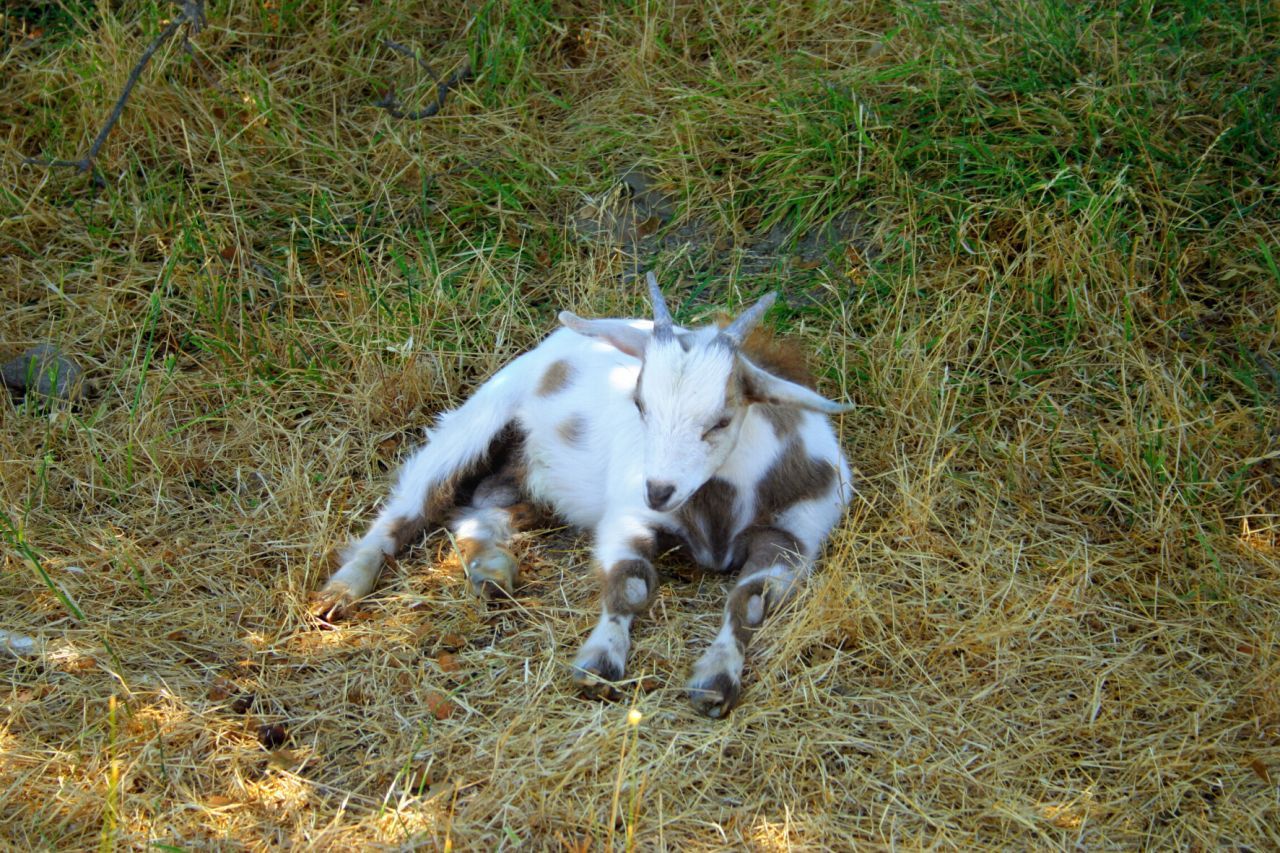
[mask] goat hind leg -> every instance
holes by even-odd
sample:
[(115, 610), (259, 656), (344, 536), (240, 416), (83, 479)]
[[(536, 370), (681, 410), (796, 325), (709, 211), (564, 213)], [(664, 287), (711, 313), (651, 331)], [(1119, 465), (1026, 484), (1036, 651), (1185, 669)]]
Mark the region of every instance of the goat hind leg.
[(506, 546), (513, 532), (508, 513), (502, 509), (467, 510), (460, 512), (454, 532), (458, 550), (466, 575), (470, 591), (482, 601), (487, 602), (512, 596), (518, 577), (518, 561)]
[(789, 534), (776, 528), (767, 528), (753, 534), (748, 547), (748, 557), (735, 586), (728, 596), (721, 631), (695, 665), (688, 689), (690, 700), (698, 711), (714, 719), (727, 715), (737, 702), (740, 693), (746, 650), (750, 640), (769, 614), (776, 611), (792, 594), (800, 581), (809, 574), (813, 563), (797, 540)]
[(344, 551), (342, 565), (312, 597), (310, 611), (327, 622), (350, 616), (357, 601), (372, 592), (386, 558), (396, 555), (417, 538), (431, 521), (436, 520), (453, 501), (457, 480), (454, 476), (441, 476), (437, 459), (442, 454), (430, 444), (418, 448), (401, 469), (392, 494), (367, 532)]
[(357, 601), (373, 590), (385, 560), (395, 555), (420, 534), (426, 524), (426, 517), (420, 512), (406, 514), (403, 509), (392, 504), (383, 509), (368, 531), (344, 552), (342, 566), (328, 580), (322, 589), (313, 594), (309, 610), (323, 621), (336, 621), (351, 614)]

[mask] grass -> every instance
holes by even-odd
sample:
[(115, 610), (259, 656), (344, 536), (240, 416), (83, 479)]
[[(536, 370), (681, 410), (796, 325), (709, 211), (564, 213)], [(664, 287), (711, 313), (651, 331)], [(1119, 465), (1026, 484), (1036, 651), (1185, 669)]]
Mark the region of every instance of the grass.
[[(95, 134), (138, 56), (174, 10), (157, 2), (5, 9), (0, 99), (0, 357), (53, 341), (89, 369), (96, 391), (75, 408), (0, 397), (0, 625), (40, 646), (9, 667), (0, 726), (0, 834), (15, 847), (355, 846), (493, 848), (1207, 847), (1280, 845), (1280, 448), (1280, 204), (1280, 23), (1273, 3), (920, 2), (371, 4), (229, 0), (215, 4), (190, 56), (174, 41), (155, 55), (97, 163), (108, 185), (96, 192), (84, 175), (23, 165), (23, 157), (76, 158)], [(694, 717), (680, 686), (718, 620), (725, 584), (678, 567), (636, 635), (628, 701), (604, 705), (575, 696), (565, 666), (594, 620), (595, 596), (582, 538), (551, 530), (521, 542), (525, 584), (512, 607), (484, 614), (470, 604), (445, 536), (435, 534), (391, 569), (356, 621), (321, 632), (305, 613), (339, 546), (366, 522), (421, 427), (553, 327), (556, 310), (628, 315), (645, 310), (635, 266), (658, 268), (682, 320), (699, 321), (776, 288), (786, 297), (767, 322), (804, 342), (827, 392), (859, 404), (839, 425), (862, 489), (806, 593), (754, 648), (743, 705), (724, 723)], [(675, 213), (622, 246), (577, 233), (575, 216), (638, 165)], [(369, 105), (391, 89), (408, 110), (436, 97), (431, 74), (380, 41), (409, 45), (442, 77), (469, 60), (476, 73), (430, 121), (398, 122)], [(260, 726), (286, 728), (283, 747), (263, 749)]]

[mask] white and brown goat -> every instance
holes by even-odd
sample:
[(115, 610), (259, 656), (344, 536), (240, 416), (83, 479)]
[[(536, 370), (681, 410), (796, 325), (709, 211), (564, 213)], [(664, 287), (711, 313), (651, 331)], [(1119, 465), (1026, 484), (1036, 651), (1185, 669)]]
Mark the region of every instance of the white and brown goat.
[(533, 503), (594, 536), (594, 557), (603, 574), (602, 616), (573, 663), (574, 679), (587, 692), (608, 693), (625, 672), (632, 620), (648, 608), (658, 582), (651, 560), (667, 541), (683, 545), (699, 565), (716, 572), (740, 571), (726, 604), (723, 627), (694, 668), (688, 694), (698, 709), (714, 718), (726, 714), (738, 698), (747, 640), (808, 572), (852, 493), (850, 471), (827, 415), (847, 410), (812, 391), (786, 364), (747, 339), (774, 297), (769, 295), (728, 325), (687, 330), (674, 325), (655, 279), (647, 276), (655, 320), (585, 319), (561, 312), (562, 328), (491, 376), (460, 408), (445, 414), (400, 472), (398, 483), (370, 530), (347, 550), (344, 563), (318, 594), (315, 610), (327, 619), (339, 616), (373, 588), (385, 558), (400, 551), (429, 525), (448, 520), (461, 553), (471, 588), (485, 599), (513, 591), (519, 566), (506, 547)]

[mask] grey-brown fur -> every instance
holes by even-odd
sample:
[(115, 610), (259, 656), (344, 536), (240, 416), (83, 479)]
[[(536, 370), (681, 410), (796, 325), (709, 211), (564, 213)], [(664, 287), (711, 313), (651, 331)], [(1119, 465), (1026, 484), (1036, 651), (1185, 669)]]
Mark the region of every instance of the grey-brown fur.
[(796, 503), (821, 497), (829, 493), (835, 483), (836, 473), (830, 463), (810, 457), (806, 452), (803, 443), (796, 439), (790, 442), (783, 453), (757, 485), (756, 504), (756, 519), (766, 522), (780, 511)]
[(731, 483), (719, 478), (712, 478), (693, 494), (676, 513), (695, 551), (711, 554), (716, 565), (721, 566), (729, 552), (734, 525), (737, 490)]
[(537, 395), (545, 397), (553, 395), (568, 387), (572, 379), (573, 368), (566, 360), (557, 360), (550, 365), (539, 381), (536, 391)]
[(403, 551), (412, 542), (416, 539), (423, 529), (424, 525), (412, 519), (401, 517), (394, 520), (389, 527), (388, 534), (393, 539), (397, 552)]
[(801, 423), (802, 413), (795, 408), (791, 407), (769, 404), (758, 404), (757, 409), (770, 424), (777, 438), (784, 439), (795, 433)]
[(582, 416), (575, 414), (559, 424), (557, 428), (557, 433), (564, 442), (571, 446), (579, 445), (585, 436), (586, 430), (586, 421)]
[(634, 536), (628, 543), (637, 555), (645, 559), (650, 560), (654, 557), (657, 545), (656, 535), (650, 534), (646, 536)]
[(800, 552), (800, 544), (790, 533), (776, 528), (761, 528), (753, 531), (748, 538), (748, 558), (741, 570), (741, 580), (729, 596), (726, 607), (739, 648), (745, 650), (750, 638), (760, 626), (759, 622), (752, 622), (749, 616), (749, 600), (758, 595), (761, 599), (761, 619), (766, 618), (779, 603), (771, 599), (765, 577), (752, 578), (757, 574), (780, 564), (789, 564), (796, 560)]
[[(649, 560), (637, 559), (618, 561), (608, 571), (605, 577), (604, 606), (607, 613), (620, 615), (636, 615), (644, 612), (648, 607), (657, 586), (657, 575)], [(628, 582), (632, 579), (639, 579), (644, 583), (646, 592), (642, 602), (632, 602), (628, 596)]]

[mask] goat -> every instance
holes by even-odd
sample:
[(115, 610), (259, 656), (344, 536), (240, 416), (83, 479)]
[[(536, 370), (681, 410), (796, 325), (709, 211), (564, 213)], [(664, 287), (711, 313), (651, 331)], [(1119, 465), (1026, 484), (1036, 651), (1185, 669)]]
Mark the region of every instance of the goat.
[(711, 717), (725, 716), (738, 700), (748, 640), (811, 570), (820, 548), (852, 495), (852, 475), (827, 415), (850, 409), (753, 361), (748, 336), (775, 298), (770, 293), (728, 325), (688, 329), (675, 326), (653, 274), (647, 274), (654, 320), (584, 319), (566, 310), (558, 316), (563, 327), (492, 375), (462, 406), (441, 416), (424, 445), (404, 464), (393, 492), (368, 532), (348, 548), (342, 565), (317, 595), (313, 610), (324, 619), (339, 618), (373, 588), (383, 562), (453, 510), (451, 526), (471, 589), (485, 601), (513, 592), (519, 565), (507, 546), (538, 504), (594, 536), (594, 559), (602, 571), (602, 614), (573, 663), (574, 680), (585, 693), (608, 696), (625, 673), (632, 621), (650, 605), (658, 580), (651, 561), (666, 542), (683, 545), (700, 566), (715, 572), (741, 571), (726, 603), (722, 628), (695, 666), (687, 691), (696, 708)]

